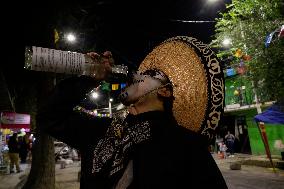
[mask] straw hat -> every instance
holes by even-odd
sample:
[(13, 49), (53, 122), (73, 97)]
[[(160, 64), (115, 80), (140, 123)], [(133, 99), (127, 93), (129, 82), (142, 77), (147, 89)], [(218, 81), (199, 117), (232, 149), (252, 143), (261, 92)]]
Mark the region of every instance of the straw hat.
[(213, 51), (205, 44), (195, 38), (184, 36), (177, 36), (179, 37), (170, 38), (154, 48), (152, 52), (148, 54), (139, 67), (139, 71), (156, 68), (163, 71), (170, 79), (174, 86), (174, 94), (175, 100), (173, 106), (174, 115), (179, 124), (186, 128), (207, 136), (209, 140), (213, 139), (221, 116), (223, 112), (224, 104), (224, 76), (218, 60)]

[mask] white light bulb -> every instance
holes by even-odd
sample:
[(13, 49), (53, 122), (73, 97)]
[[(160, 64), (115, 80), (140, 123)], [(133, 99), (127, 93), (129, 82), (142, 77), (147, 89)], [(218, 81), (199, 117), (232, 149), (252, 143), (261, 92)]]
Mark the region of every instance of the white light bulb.
[(76, 37), (72, 34), (68, 34), (67, 36), (67, 40), (70, 42), (75, 42), (76, 41)]
[(225, 38), (222, 43), (224, 46), (227, 46), (231, 44), (231, 40), (229, 38)]
[(98, 94), (97, 92), (94, 92), (91, 94), (92, 98), (97, 99), (99, 95)]

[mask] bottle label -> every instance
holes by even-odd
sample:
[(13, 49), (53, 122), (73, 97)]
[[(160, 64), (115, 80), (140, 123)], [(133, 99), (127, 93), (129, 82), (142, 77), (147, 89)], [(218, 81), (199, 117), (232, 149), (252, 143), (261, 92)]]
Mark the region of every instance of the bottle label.
[(83, 73), (85, 61), (85, 58), (84, 54), (66, 51), (57, 50), (53, 49), (38, 47), (32, 46), (33, 50), (32, 61), (31, 69), (37, 71), (52, 72), (59, 73), (74, 74), (78, 75)]

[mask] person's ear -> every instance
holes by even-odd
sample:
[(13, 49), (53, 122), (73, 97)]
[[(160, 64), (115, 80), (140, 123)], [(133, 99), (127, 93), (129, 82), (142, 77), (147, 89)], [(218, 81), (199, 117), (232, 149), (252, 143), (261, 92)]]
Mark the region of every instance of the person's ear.
[(172, 96), (171, 91), (165, 87), (158, 89), (157, 93), (161, 96), (164, 97), (168, 97)]

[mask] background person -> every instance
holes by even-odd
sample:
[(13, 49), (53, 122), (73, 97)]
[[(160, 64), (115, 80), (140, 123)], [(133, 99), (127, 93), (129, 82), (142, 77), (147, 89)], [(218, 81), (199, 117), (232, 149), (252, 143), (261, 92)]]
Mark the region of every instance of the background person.
[(228, 148), (228, 152), (230, 153), (230, 156), (228, 157), (233, 156), (234, 156), (234, 148), (235, 136), (228, 131), (226, 136), (225, 137), (226, 144)]
[(21, 170), (19, 164), (19, 144), (17, 138), (17, 133), (15, 133), (9, 138), (8, 145), (9, 151), (10, 167), (10, 173), (14, 173), (14, 165), (16, 168), (17, 172), (21, 172)]

